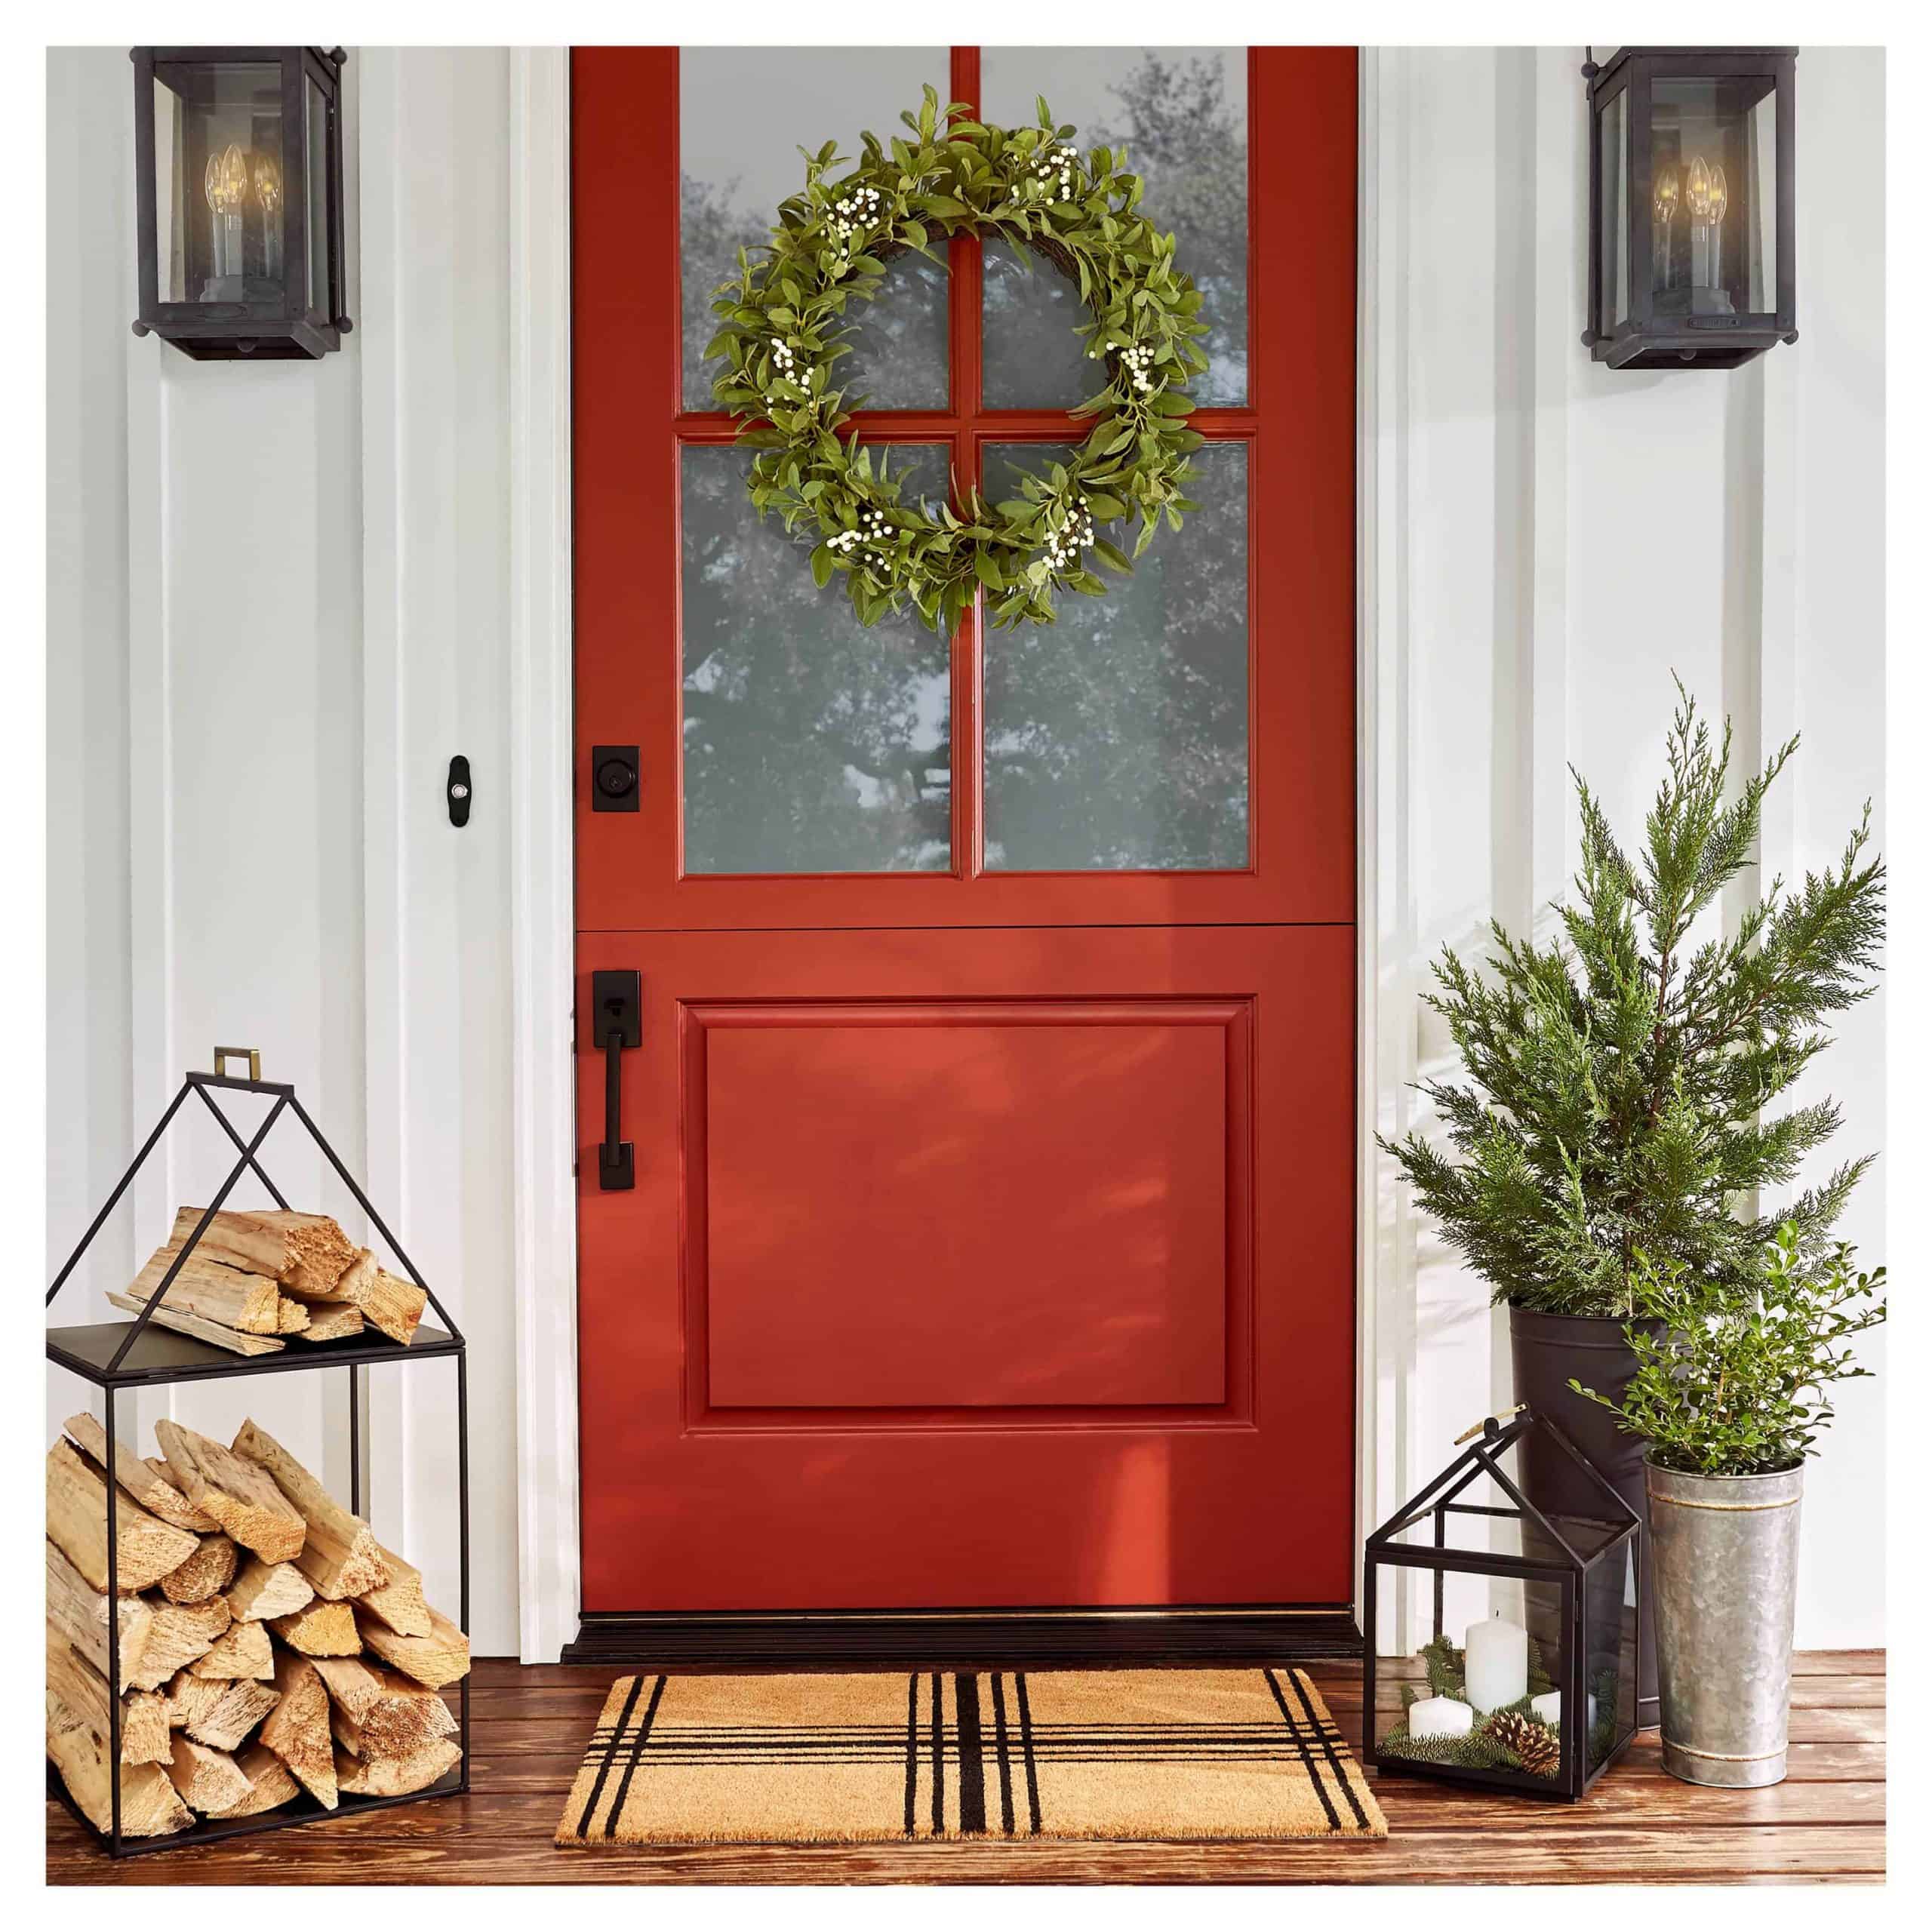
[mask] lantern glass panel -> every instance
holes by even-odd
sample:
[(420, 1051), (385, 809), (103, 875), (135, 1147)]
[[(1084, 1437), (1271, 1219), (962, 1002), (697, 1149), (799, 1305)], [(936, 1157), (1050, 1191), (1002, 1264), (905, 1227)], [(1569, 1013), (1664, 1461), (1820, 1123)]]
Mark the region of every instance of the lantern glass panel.
[(1716, 78), (1658, 77), (1651, 83), (1651, 165), (1654, 311), (1660, 318), (1762, 314), (1775, 311), (1777, 280), (1775, 194), (1777, 174), (1776, 86), (1773, 76), (1761, 75)]
[(306, 220), (308, 309), (326, 318), (331, 309), (328, 266), (328, 168), (325, 158), (329, 153), (329, 106), (321, 89), (312, 76), (305, 76), (303, 94), (305, 105), (305, 153), (309, 158), (306, 171), (307, 201)]
[(1626, 321), (1630, 312), (1630, 248), (1629, 220), (1630, 158), (1628, 89), (1623, 89), (1612, 97), (1601, 116), (1600, 128), (1603, 210), (1600, 232), (1603, 258), (1601, 267), (1602, 314), (1598, 326), (1607, 334)]
[(281, 68), (268, 62), (167, 62), (155, 66), (157, 294), (163, 303), (208, 303), (278, 301), (282, 294), (285, 162)]

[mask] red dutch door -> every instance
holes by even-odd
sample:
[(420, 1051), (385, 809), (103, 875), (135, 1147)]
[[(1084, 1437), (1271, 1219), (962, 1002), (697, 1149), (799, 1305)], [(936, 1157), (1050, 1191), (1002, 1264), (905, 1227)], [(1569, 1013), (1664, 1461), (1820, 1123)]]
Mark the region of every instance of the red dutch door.
[[(1352, 1581), (1355, 60), (1347, 50), (580, 51), (573, 60), (581, 1404), (584, 1606), (588, 1612), (1346, 1604)], [(752, 510), (731, 420), (710, 406), (709, 292), (804, 178), (795, 146), (894, 126), (926, 79), (994, 122), (1030, 122), (1038, 93), (1086, 145), (1124, 141), (1213, 321), (1191, 517), (1100, 599), (1067, 597), (1054, 627), (933, 637), (911, 618), (860, 628), (841, 591), (814, 589), (804, 549)], [(965, 238), (945, 272), (900, 257), (839, 379), (873, 398), (859, 426), (928, 496), (977, 478), (989, 498), (1084, 435), (1076, 291)], [(601, 1185), (606, 1064), (592, 1029), (593, 974), (635, 971), (640, 998), (619, 1096), (633, 1185)], [(635, 747), (635, 792), (595, 808), (595, 752)]]

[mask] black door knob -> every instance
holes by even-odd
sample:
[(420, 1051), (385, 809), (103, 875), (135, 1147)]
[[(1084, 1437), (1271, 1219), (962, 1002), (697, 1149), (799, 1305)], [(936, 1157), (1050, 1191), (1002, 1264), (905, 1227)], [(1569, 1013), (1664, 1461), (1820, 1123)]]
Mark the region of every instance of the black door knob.
[(636, 746), (598, 746), (592, 748), (592, 805), (594, 811), (637, 811), (639, 784), (638, 755)]

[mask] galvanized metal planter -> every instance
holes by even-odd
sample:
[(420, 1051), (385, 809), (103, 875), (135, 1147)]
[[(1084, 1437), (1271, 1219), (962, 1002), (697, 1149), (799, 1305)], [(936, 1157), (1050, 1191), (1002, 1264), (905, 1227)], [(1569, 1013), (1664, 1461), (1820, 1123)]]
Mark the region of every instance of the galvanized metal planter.
[(1803, 1467), (1754, 1476), (1703, 1476), (1666, 1469), (1647, 1457), (1645, 1468), (1654, 1565), (1663, 1764), (1682, 1780), (1727, 1788), (1775, 1785), (1785, 1777)]

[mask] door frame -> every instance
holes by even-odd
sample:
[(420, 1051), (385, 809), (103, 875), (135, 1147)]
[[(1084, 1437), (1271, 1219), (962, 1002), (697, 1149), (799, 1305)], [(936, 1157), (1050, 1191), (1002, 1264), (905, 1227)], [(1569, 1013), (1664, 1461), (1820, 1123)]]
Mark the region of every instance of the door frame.
[[(513, 1036), (512, 1202), (517, 1340), (519, 1654), (524, 1663), (555, 1662), (580, 1631), (574, 998), (569, 50), (567, 47), (512, 49), (509, 263), (511, 318), (509, 552), (514, 681), (509, 709)], [(1380, 645), (1392, 598), (1377, 592), (1383, 569), (1374, 534), (1394, 501), (1376, 465), (1383, 321), (1375, 300), (1381, 257), (1373, 169), (1380, 140), (1373, 50), (1364, 50), (1358, 63), (1356, 1605), (1361, 1602), (1359, 1547), (1367, 1524), (1378, 1519), (1377, 685), (1387, 654)]]

